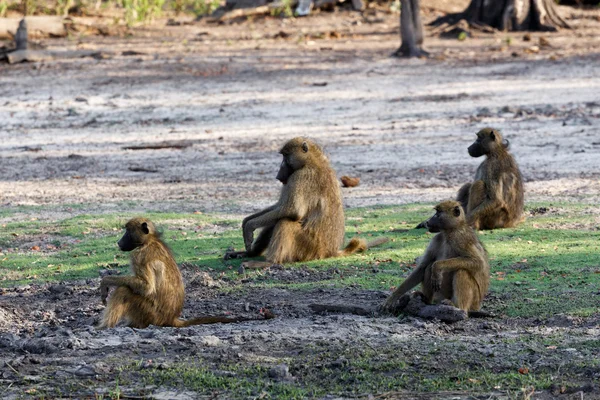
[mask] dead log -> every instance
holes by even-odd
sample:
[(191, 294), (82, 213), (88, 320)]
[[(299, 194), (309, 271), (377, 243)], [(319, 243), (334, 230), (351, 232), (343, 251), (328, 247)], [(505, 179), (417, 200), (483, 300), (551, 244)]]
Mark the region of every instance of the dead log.
[(555, 31), (559, 28), (570, 28), (566, 21), (559, 15), (556, 3), (552, 0), (472, 0), (465, 11), (441, 17), (434, 21), (429, 25), (438, 26), (445, 24), (452, 26), (456, 24), (463, 19), (473, 26), (488, 26), (503, 31)]
[[(65, 27), (65, 19), (60, 16), (27, 16), (25, 18), (28, 30), (28, 34), (30, 38), (41, 37), (64, 37), (67, 35), (67, 31)], [(0, 18), (0, 39), (12, 39), (18, 29), (21, 18)]]
[(167, 141), (163, 142), (151, 144), (138, 145), (126, 146), (121, 149), (126, 150), (149, 150), (170, 149), (184, 149), (192, 146), (192, 142), (188, 141), (182, 141), (172, 142)]
[(44, 50), (18, 50), (8, 53), (6, 56), (10, 64), (13, 64), (23, 62), (43, 62), (57, 60), (72, 59), (88, 57), (102, 57), (108, 53), (105, 53), (93, 50), (56, 51)]
[(310, 304), (309, 307), (313, 311), (317, 313), (323, 313), (327, 312), (351, 314), (363, 316), (371, 316), (376, 314), (378, 310), (359, 306), (343, 305), (321, 304)]

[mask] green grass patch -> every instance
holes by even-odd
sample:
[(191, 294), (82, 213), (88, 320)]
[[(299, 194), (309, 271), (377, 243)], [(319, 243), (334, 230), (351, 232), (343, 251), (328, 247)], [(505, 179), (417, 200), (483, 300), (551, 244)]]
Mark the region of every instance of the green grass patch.
[[(529, 209), (542, 210), (517, 228), (482, 232), (481, 237), (490, 255), (491, 270), (491, 301), (486, 302), (485, 308), (514, 317), (545, 317), (560, 313), (586, 317), (598, 313), (598, 307), (590, 299), (597, 295), (600, 282), (600, 233), (594, 207), (584, 204), (529, 204)], [(0, 286), (12, 286), (35, 282), (55, 281), (98, 277), (98, 270), (109, 267), (127, 268), (128, 255), (119, 251), (116, 244), (122, 233), (122, 228), (127, 219), (140, 213), (104, 213), (85, 215), (51, 221), (32, 220), (35, 209), (14, 209), (0, 213), (7, 219), (0, 234)], [(284, 287), (292, 289), (312, 289), (325, 286), (349, 286), (366, 289), (387, 290), (399, 284), (413, 268), (415, 258), (422, 254), (432, 235), (412, 228), (433, 213), (431, 204), (407, 205), (349, 209), (347, 213), (347, 240), (356, 235), (368, 239), (386, 235), (391, 241), (366, 253), (349, 257), (291, 264), (287, 268), (301, 268), (316, 272), (334, 269), (340, 273), (334, 276), (323, 274), (324, 278), (300, 282), (284, 282), (265, 279), (256, 273), (248, 273), (243, 288)], [(164, 232), (163, 237), (173, 250), (179, 263), (190, 263), (202, 270), (222, 272), (241, 287), (241, 278), (236, 272), (241, 260), (223, 261), (222, 256), (228, 247), (243, 248), (240, 228), (242, 216), (151, 211), (145, 214)]]

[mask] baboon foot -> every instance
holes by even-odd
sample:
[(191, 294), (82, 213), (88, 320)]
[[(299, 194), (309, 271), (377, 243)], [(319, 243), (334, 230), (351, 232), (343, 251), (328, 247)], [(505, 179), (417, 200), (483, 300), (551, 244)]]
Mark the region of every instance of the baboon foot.
[(247, 252), (245, 251), (236, 251), (232, 248), (227, 250), (223, 258), (225, 260), (238, 259), (247, 257)]

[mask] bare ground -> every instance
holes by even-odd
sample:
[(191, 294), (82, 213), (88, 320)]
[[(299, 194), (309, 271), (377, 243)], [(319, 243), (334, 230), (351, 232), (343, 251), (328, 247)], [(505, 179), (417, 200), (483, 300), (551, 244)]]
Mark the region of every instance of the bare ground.
[[(354, 13), (319, 14), (308, 19), (270, 19), (223, 25), (203, 23), (176, 27), (157, 26), (137, 30), (128, 38), (81, 38), (44, 41), (51, 48), (101, 49), (108, 57), (41, 64), (0, 65), (0, 202), (5, 209), (19, 205), (47, 205), (39, 219), (54, 219), (78, 213), (102, 213), (119, 209), (136, 210), (215, 211), (240, 215), (272, 201), (277, 195), (277, 150), (286, 139), (300, 134), (314, 137), (324, 143), (339, 174), (361, 177), (361, 186), (343, 191), (348, 207), (431, 201), (452, 197), (458, 186), (470, 178), (479, 160), (469, 159), (465, 150), (477, 130), (488, 125), (503, 129), (525, 174), (528, 201), (565, 200), (599, 203), (600, 94), (600, 12), (561, 8), (577, 30), (532, 36), (532, 41), (523, 41), (521, 34), (484, 35), (465, 41), (428, 38), (426, 47), (436, 56), (429, 60), (399, 60), (388, 57), (398, 45), (396, 16), (378, 12), (363, 17)], [(375, 305), (384, 294), (347, 288), (304, 291), (248, 288), (237, 295), (189, 284), (185, 316), (225, 310), (254, 316), (259, 307), (270, 307), (279, 317), (273, 321), (193, 328), (95, 331), (92, 326), (102, 308), (98, 302), (97, 280), (82, 282), (5, 289), (0, 298), (0, 377), (2, 398), (16, 397), (32, 389), (58, 396), (51, 384), (70, 381), (78, 398), (106, 392), (119, 377), (118, 366), (134, 360), (154, 360), (154, 367), (193, 355), (214, 366), (218, 359), (237, 359), (270, 365), (294, 358), (302, 348), (325, 342), (312, 351), (338, 351), (368, 347), (395, 349), (415, 371), (437, 341), (457, 340), (466, 346), (439, 357), (440, 369), (466, 354), (485, 351), (482, 363), (491, 370), (505, 370), (523, 364), (581, 377), (581, 387), (553, 394), (569, 397), (581, 391), (597, 397), (598, 369), (579, 370), (581, 360), (594, 356), (567, 349), (534, 348), (527, 345), (554, 334), (575, 341), (598, 336), (598, 318), (577, 319), (561, 316), (546, 321), (499, 318), (490, 322), (473, 320), (451, 325), (407, 319), (312, 315), (306, 305), (316, 300), (339, 299)], [(127, 146), (168, 141), (190, 140), (192, 146), (182, 150), (123, 150)], [(173, 397), (157, 387), (144, 387), (133, 371), (123, 393)], [(297, 282), (310, 279), (312, 272), (286, 278), (282, 272), (275, 278)], [(552, 45), (531, 49), (542, 35)], [(291, 375), (304, 376), (300, 365), (291, 363)], [(129, 169), (143, 167), (157, 172), (134, 172)], [(73, 210), (55, 207), (68, 204), (78, 204)], [(434, 18), (439, 11), (429, 10), (427, 18)], [(490, 298), (490, 308), (503, 300)], [(506, 396), (501, 387), (493, 396)], [(121, 55), (134, 50), (143, 54)], [(553, 396), (550, 390), (538, 396)]]

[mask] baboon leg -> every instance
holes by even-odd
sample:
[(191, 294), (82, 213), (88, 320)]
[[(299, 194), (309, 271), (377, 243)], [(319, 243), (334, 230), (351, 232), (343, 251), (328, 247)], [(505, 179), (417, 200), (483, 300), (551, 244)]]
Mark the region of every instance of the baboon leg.
[(110, 297), (107, 306), (104, 311), (98, 328), (102, 329), (105, 328), (111, 328), (117, 325), (118, 322), (129, 314), (129, 310), (130, 304), (126, 302), (127, 296), (133, 293), (126, 287), (117, 287)]
[(254, 257), (262, 255), (265, 250), (267, 249), (272, 238), (275, 226), (270, 226), (272, 227), (267, 227), (263, 228), (259, 235), (255, 240), (252, 245), (251, 251), (247, 253), (247, 257)]
[(156, 320), (149, 314), (152, 314), (152, 309), (148, 299), (134, 293), (127, 287), (122, 286), (115, 289), (109, 300), (98, 328), (110, 328), (115, 326), (123, 319), (127, 320), (129, 326), (137, 328), (144, 328), (148, 326), (148, 321)]
[(479, 309), (479, 305), (476, 300), (478, 296), (474, 289), (478, 287), (477, 283), (466, 270), (460, 270), (455, 272), (453, 282), (453, 288), (452, 303), (457, 307), (467, 312), (472, 309), (477, 310)]
[(224, 256), (224, 260), (236, 259), (250, 257), (256, 257), (262, 255), (267, 248), (269, 244), (273, 234), (274, 226), (263, 228), (258, 236), (252, 244), (250, 251), (228, 251)]
[(273, 228), (272, 237), (267, 252), (266, 257), (267, 261), (279, 264), (304, 260), (306, 254), (310, 254), (311, 249), (310, 243), (315, 242), (314, 238), (311, 242), (310, 238), (304, 238), (305, 235), (299, 222), (285, 219), (280, 219)]
[(470, 190), (472, 185), (471, 183), (467, 183), (460, 188), (458, 192), (457, 199), (456, 199), (461, 205), (466, 215), (468, 209), (469, 197)]
[(433, 300), (434, 294), (432, 287), (431, 279), (431, 275), (432, 263), (425, 268), (425, 270), (421, 287), (421, 291), (419, 293), (423, 299), (426, 304), (431, 304)]
[(484, 201), (486, 198), (485, 182), (481, 180), (476, 180), (470, 187), (469, 193), (468, 204), (467, 215)]

